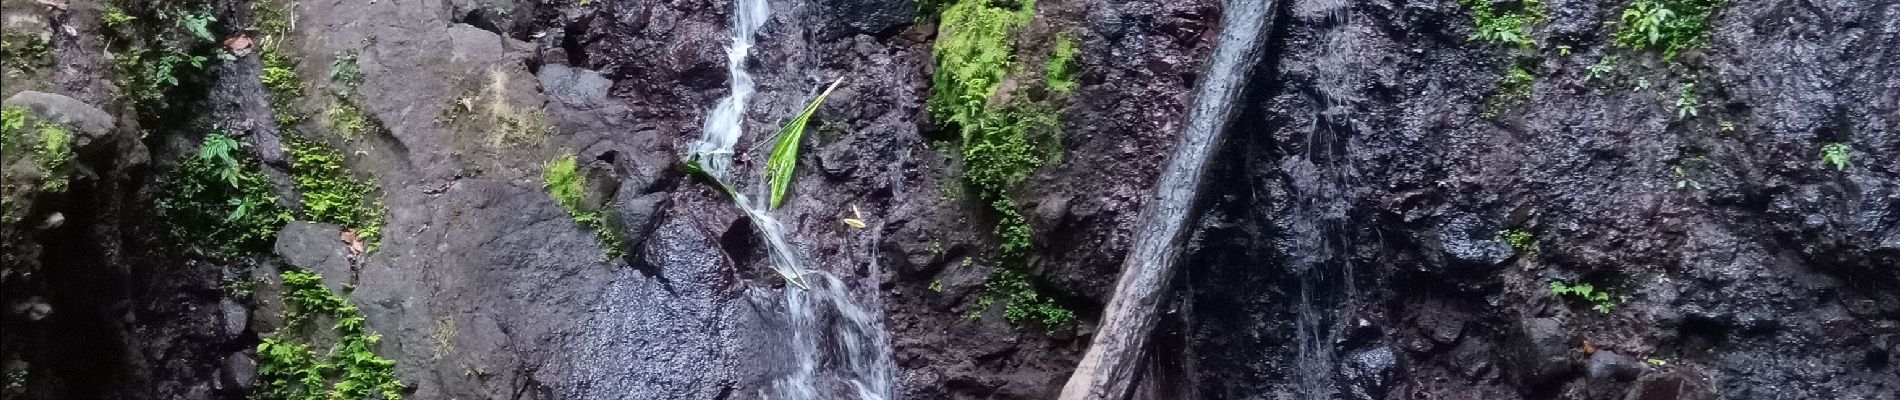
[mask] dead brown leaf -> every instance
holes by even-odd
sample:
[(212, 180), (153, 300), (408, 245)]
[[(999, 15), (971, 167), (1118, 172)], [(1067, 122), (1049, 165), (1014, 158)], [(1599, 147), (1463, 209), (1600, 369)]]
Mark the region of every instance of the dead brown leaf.
[(228, 38), (223, 43), (225, 48), (237, 56), (244, 56), (249, 54), (252, 50), (255, 41), (245, 34)]

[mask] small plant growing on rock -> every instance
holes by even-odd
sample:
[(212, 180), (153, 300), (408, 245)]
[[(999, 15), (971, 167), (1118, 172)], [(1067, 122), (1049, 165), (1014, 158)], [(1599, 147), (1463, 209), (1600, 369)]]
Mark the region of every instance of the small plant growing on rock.
[(1504, 44), (1513, 44), (1525, 51), (1529, 51), (1536, 47), (1536, 41), (1531, 37), (1529, 29), (1531, 24), (1542, 22), (1546, 18), (1544, 9), (1539, 0), (1524, 0), (1513, 7), (1507, 4), (1502, 7), (1497, 3), (1487, 0), (1460, 0), (1460, 3), (1470, 8), (1477, 29), (1467, 40)]
[(1045, 64), (1045, 70), (1046, 84), (1050, 91), (1058, 93), (1068, 93), (1076, 89), (1078, 85), (1076, 72), (1073, 64), (1077, 50), (1075, 36), (1065, 34), (1057, 37), (1051, 55)]
[(1591, 81), (1606, 77), (1616, 69), (1616, 65), (1617, 57), (1613, 55), (1606, 55), (1590, 66), (1586, 67), (1586, 81)]
[(978, 307), (970, 315), (973, 319), (981, 316), (981, 312), (999, 300), (1007, 301), (1004, 305), (1004, 316), (1011, 324), (1019, 324), (1033, 321), (1041, 324), (1048, 329), (1072, 322), (1076, 319), (1073, 312), (1058, 304), (1051, 298), (1039, 294), (1025, 275), (1010, 268), (1002, 268), (986, 283), (984, 294), (979, 298)]
[(595, 207), (584, 202), (587, 185), (586, 178), (578, 171), (577, 158), (574, 154), (568, 152), (545, 165), (543, 177), (544, 185), (553, 199), (567, 211), (569, 215), (576, 223), (594, 230), (607, 259), (618, 259), (625, 254), (628, 239), (610, 224), (604, 215)]
[(376, 199), (376, 189), (369, 181), (357, 178), (345, 167), (343, 154), (323, 143), (290, 135), (287, 139), (287, 152), (291, 159), (291, 171), (294, 184), (303, 199), (302, 218), (309, 221), (336, 224), (351, 230), (372, 250), (378, 245), (386, 211), (382, 202)]
[(39, 35), (9, 31), (0, 34), (0, 67), (25, 72), (32, 72), (51, 63), (53, 50), (50, 44)]
[(1849, 153), (1849, 147), (1843, 143), (1830, 143), (1822, 146), (1821, 161), (1821, 166), (1826, 167), (1831, 166), (1838, 171), (1845, 171), (1852, 166)]
[(1549, 286), (1550, 292), (1555, 296), (1571, 296), (1588, 302), (1592, 305), (1592, 309), (1604, 314), (1610, 313), (1617, 303), (1607, 291), (1597, 291), (1591, 283), (1581, 283), (1573, 285), (1560, 281), (1552, 281)]
[(1677, 110), (1677, 116), (1678, 120), (1690, 117), (1698, 116), (1698, 112), (1699, 102), (1695, 93), (1695, 88), (1696, 84), (1693, 80), (1682, 85), (1675, 103)]
[(1509, 108), (1525, 103), (1530, 99), (1534, 77), (1526, 70), (1519, 66), (1513, 65), (1499, 81), (1498, 85), (1482, 117), (1489, 118), (1494, 118), (1500, 115)]
[(252, 161), (242, 154), (243, 143), (224, 135), (214, 133), (207, 136), (198, 153), (185, 159), (168, 183), (164, 194), (157, 202), (157, 212), (171, 224), (174, 236), (191, 245), (192, 251), (216, 257), (231, 257), (243, 252), (259, 250), (268, 247), (276, 231), (291, 219), (269, 188), (268, 180)]
[(311, 344), (298, 342), (283, 330), (265, 338), (258, 348), (258, 387), (254, 394), (256, 398), (275, 400), (373, 399), (401, 400), (405, 386), (395, 377), (395, 362), (375, 354), (374, 349), (380, 341), (380, 335), (370, 332), (359, 309), (342, 296), (332, 293), (322, 285), (322, 276), (306, 270), (290, 270), (282, 275), (285, 288), (284, 302), (287, 306), (285, 318), (289, 326), (301, 327), (319, 317), (336, 320), (333, 330), (337, 338), (327, 351), (328, 357), (321, 356)]
[(333, 81), (344, 85), (347, 87), (353, 87), (360, 84), (364, 77), (358, 64), (358, 57), (354, 51), (347, 51), (336, 54), (330, 68), (330, 77)]
[(1503, 241), (1513, 250), (1519, 254), (1524, 255), (1528, 255), (1536, 253), (1538, 249), (1535, 237), (1530, 232), (1519, 229), (1507, 229), (1499, 233), (1499, 238)]
[(64, 192), (70, 183), (68, 177), (74, 158), (72, 146), (73, 136), (64, 125), (52, 122), (33, 122), (27, 110), (20, 108), (7, 108), (0, 112), (0, 135), (4, 135), (4, 146), (0, 146), (0, 150), (10, 154), (30, 154), (42, 176), (39, 185), (41, 190), (49, 192)]
[(1665, 60), (1671, 60), (1681, 52), (1701, 46), (1708, 38), (1706, 20), (1724, 0), (1635, 0), (1621, 13), (1615, 39), (1617, 45), (1630, 49), (1659, 48)]

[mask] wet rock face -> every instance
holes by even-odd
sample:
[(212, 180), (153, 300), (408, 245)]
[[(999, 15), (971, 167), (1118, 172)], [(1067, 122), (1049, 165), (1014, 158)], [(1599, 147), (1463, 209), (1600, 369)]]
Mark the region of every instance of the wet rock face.
[[(1457, 1), (1410, 2), (1290, 0), (1217, 168), (1139, 393), (1151, 399), (1295, 398), (1319, 388), (1342, 398), (1703, 400), (1707, 398), (1893, 398), (1900, 274), (1900, 160), (1894, 5), (1872, 0), (1795, 5), (1763, 0), (1730, 0), (1712, 20), (1711, 41), (1674, 64), (1606, 44), (1622, 4), (1548, 0), (1550, 20), (1533, 31), (1544, 48), (1521, 62), (1535, 77), (1528, 103), (1483, 115), (1512, 54), (1469, 41), (1470, 15)], [(272, 280), (282, 264), (317, 270), (360, 308), (415, 398), (752, 399), (789, 371), (780, 289), (754, 232), (723, 194), (687, 176), (680, 164), (714, 102), (726, 94), (730, 1), (387, 0), (297, 3), (297, 53), (313, 78), (341, 54), (356, 54), (364, 76), (360, 106), (389, 130), (350, 143), (350, 169), (375, 181), (390, 213), (379, 250), (353, 259), (336, 226), (294, 222), (281, 231), (273, 256), (226, 265), (193, 261), (170, 251), (164, 223), (144, 214), (166, 165), (191, 149), (168, 145), (149, 155), (113, 98), (95, 1), (75, 0), (61, 13), (27, 0), (3, 0), (9, 24), (41, 31), (54, 44), (57, 67), (27, 83), (35, 110), (78, 126), (86, 176), (68, 193), (37, 203), (31, 222), (64, 219), (6, 241), (9, 268), (40, 268), (32, 279), (3, 275), (7, 351), (32, 374), (28, 398), (238, 398), (257, 384), (256, 340), (281, 326), (282, 302), (235, 297), (223, 285), (240, 276)], [(776, 212), (809, 265), (831, 272), (883, 310), (896, 366), (898, 399), (1039, 399), (1053, 397), (1079, 356), (1119, 271), (1131, 229), (1176, 138), (1220, 15), (1219, 1), (1041, 0), (1024, 52), (1042, 52), (1055, 34), (1077, 38), (1079, 85), (1062, 112), (1061, 161), (1037, 171), (1015, 196), (1037, 237), (1023, 269), (1038, 288), (1081, 315), (1078, 325), (1008, 324), (997, 306), (977, 308), (999, 263), (988, 206), (953, 195), (964, 183), (946, 133), (927, 120), (935, 26), (917, 25), (918, 0), (776, 0), (747, 67), (758, 80), (736, 166), (741, 189), (753, 194), (771, 134), (833, 78), (847, 78), (808, 127), (788, 202)], [(234, 131), (271, 166), (284, 167), (252, 57), (213, 63), (205, 123)], [(547, 160), (572, 151), (589, 181), (586, 198), (628, 239), (627, 257), (607, 260), (599, 241), (549, 197), (540, 175)], [(543, 118), (548, 134), (495, 146), (491, 103)], [(1697, 81), (1699, 116), (1679, 119), (1673, 95), (1689, 79)], [(1854, 165), (1844, 170), (1819, 165), (1822, 145), (1843, 143)], [(1552, 294), (1550, 282), (1589, 283), (1607, 300)], [(1621, 57), (1617, 76), (1589, 81), (1586, 67), (1608, 54)], [(1534, 247), (1514, 248), (1501, 231), (1529, 232)]]
[[(1896, 383), (1888, 355), (1877, 338), (1890, 334), (1897, 297), (1878, 289), (1900, 281), (1889, 238), (1900, 230), (1894, 215), (1896, 171), (1857, 164), (1861, 159), (1896, 159), (1896, 100), (1892, 90), (1845, 89), (1897, 87), (1895, 75), (1866, 73), (1892, 63), (1893, 41), (1863, 38), (1862, 33), (1899, 29), (1880, 2), (1844, 2), (1824, 12), (1749, 1), (1725, 3), (1710, 20), (1711, 42), (1674, 63), (1607, 44), (1616, 27), (1601, 25), (1623, 6), (1585, 2), (1546, 2), (1551, 20), (1534, 31), (1544, 49), (1530, 56), (1465, 41), (1473, 23), (1456, 3), (1354, 3), (1342, 14), (1327, 13), (1331, 2), (1293, 1), (1271, 70), (1263, 71), (1253, 121), (1238, 124), (1257, 192), (1269, 262), (1297, 270), (1317, 266), (1344, 280), (1313, 293), (1330, 315), (1368, 315), (1401, 346), (1395, 395), (1440, 398), (1539, 398), (1553, 394), (1583, 398), (1886, 397)], [(1240, 398), (1292, 388), (1305, 371), (1282, 366), (1256, 390), (1235, 392), (1245, 379), (1204, 372), (1197, 385), (1216, 398)], [(1535, 78), (1527, 101), (1486, 117), (1487, 104), (1514, 56)], [(1256, 338), (1248, 343), (1279, 348), (1258, 353), (1212, 352), (1203, 365), (1276, 364), (1273, 353), (1294, 354), (1297, 345)], [(1240, 316), (1214, 306), (1232, 299), (1200, 296), (1207, 332), (1231, 329), (1215, 320)], [(1821, 163), (1823, 145), (1842, 143), (1856, 164), (1844, 171)], [(1552, 293), (1551, 282), (1590, 283), (1603, 301)], [(1616, 76), (1586, 80), (1588, 66), (1611, 54), (1618, 57)], [(1678, 109), (1680, 87), (1694, 80), (1698, 115)], [(1255, 302), (1299, 305), (1303, 294), (1264, 291)], [(1513, 249), (1501, 236), (1506, 229), (1530, 232), (1532, 249)], [(1351, 348), (1342, 348), (1336, 364), (1351, 365)], [(1659, 378), (1679, 371), (1705, 380)]]

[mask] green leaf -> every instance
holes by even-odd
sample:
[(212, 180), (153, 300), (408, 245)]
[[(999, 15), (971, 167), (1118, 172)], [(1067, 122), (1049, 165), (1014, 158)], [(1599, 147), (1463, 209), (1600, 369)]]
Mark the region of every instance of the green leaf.
[(778, 139), (769, 158), (765, 174), (771, 188), (770, 197), (770, 208), (775, 209), (780, 207), (790, 184), (796, 164), (798, 144), (811, 117), (831, 92), (844, 80), (840, 77), (814, 99), (799, 115), (782, 127), (778, 134)]
[(698, 156), (693, 156), (684, 162), (685, 171), (691, 176), (706, 182), (717, 187), (730, 198), (738, 198), (737, 193), (729, 186), (710, 175), (701, 164)]

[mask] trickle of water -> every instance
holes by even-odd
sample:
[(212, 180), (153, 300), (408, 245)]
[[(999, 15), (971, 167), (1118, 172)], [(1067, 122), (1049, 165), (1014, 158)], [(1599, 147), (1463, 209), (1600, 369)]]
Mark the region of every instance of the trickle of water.
[[(810, 290), (785, 290), (788, 328), (791, 334), (791, 350), (795, 363), (791, 373), (774, 381), (772, 390), (761, 394), (764, 398), (794, 400), (843, 399), (878, 400), (890, 399), (895, 368), (888, 351), (890, 343), (879, 313), (861, 306), (851, 295), (844, 283), (831, 274), (814, 271)], [(830, 348), (821, 345), (827, 341), (836, 345)]]
[[(795, 362), (789, 375), (776, 379), (770, 389), (761, 389), (761, 397), (788, 400), (846, 399), (846, 393), (833, 393), (834, 388), (845, 387), (860, 400), (889, 400), (895, 367), (890, 358), (890, 344), (879, 310), (863, 308), (841, 280), (824, 271), (805, 271), (781, 224), (770, 215), (767, 200), (770, 185), (761, 173), (756, 203), (745, 195), (734, 193), (735, 201), (767, 244), (771, 265), (793, 285), (784, 289), (787, 344)], [(705, 122), (701, 140), (693, 147), (691, 156), (699, 161), (701, 168), (718, 181), (731, 187), (734, 149), (743, 131), (743, 122), (748, 101), (754, 93), (754, 83), (745, 65), (757, 31), (770, 16), (766, 0), (735, 0), (731, 43), (726, 47), (730, 77), (730, 94), (721, 100)], [(874, 274), (877, 267), (872, 256)]]
[(1304, 399), (1327, 400), (1336, 398), (1341, 392), (1336, 378), (1338, 357), (1334, 350), (1334, 340), (1341, 330), (1342, 312), (1354, 308), (1353, 263), (1349, 254), (1351, 247), (1348, 212), (1352, 170), (1347, 151), (1348, 138), (1356, 129), (1353, 92), (1356, 81), (1350, 57), (1355, 53), (1355, 40), (1352, 35), (1351, 0), (1311, 0), (1302, 6), (1316, 25), (1321, 26), (1321, 54), (1314, 61), (1315, 106), (1312, 125), (1307, 132), (1305, 151), (1282, 164), (1298, 198), (1294, 206), (1289, 242), (1301, 244), (1298, 249), (1289, 249), (1289, 260), (1299, 282), (1296, 328), (1295, 375)]
[(754, 36), (769, 18), (769, 8), (765, 0), (735, 0), (731, 31), (732, 37), (727, 49), (730, 94), (719, 102), (703, 126), (702, 137), (693, 150), (693, 154), (701, 161), (703, 169), (716, 180), (727, 182), (729, 178), (734, 148), (743, 131), (742, 125), (749, 99), (754, 92), (754, 81), (745, 67), (749, 52), (755, 42)]

